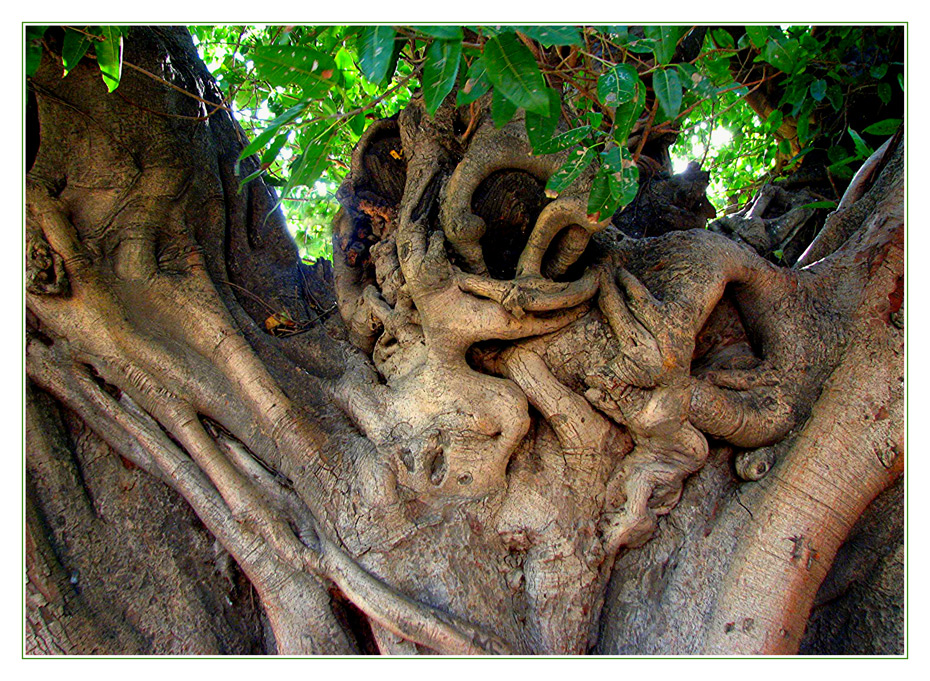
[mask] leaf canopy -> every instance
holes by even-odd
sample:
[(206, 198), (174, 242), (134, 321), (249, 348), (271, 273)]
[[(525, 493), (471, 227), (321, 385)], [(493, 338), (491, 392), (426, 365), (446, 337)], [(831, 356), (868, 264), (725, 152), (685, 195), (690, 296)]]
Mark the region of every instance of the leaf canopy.
[[(278, 187), (289, 224), (307, 257), (329, 256), (329, 221), (337, 208), (333, 196), (347, 169), (345, 162), (370, 120), (394, 115), (415, 96), (422, 96), (428, 116), (445, 106), (469, 107), (465, 120), (487, 107), (495, 125), (501, 126), (522, 115), (534, 154), (568, 153), (568, 161), (546, 184), (549, 195), (559, 194), (591, 168), (590, 214), (601, 219), (630, 202), (636, 196), (642, 131), (651, 129), (678, 131), (672, 160), (699, 159), (712, 174), (711, 197), (718, 207), (747, 201), (758, 186), (820, 154), (836, 178), (850, 177), (859, 162), (900, 127), (903, 117), (903, 43), (901, 27), (722, 26), (529, 26), (387, 25), (365, 26), (222, 26), (190, 26), (194, 42), (223, 92), (223, 105), (235, 113), (249, 138), (240, 157), (243, 184), (259, 177)], [(56, 57), (66, 78), (81, 61), (93, 58), (110, 93), (118, 88), (123, 75), (123, 42), (132, 40), (132, 28), (116, 26), (67, 26)], [(46, 45), (46, 26), (26, 26), (24, 38), (27, 77), (38, 69)], [(747, 95), (763, 86), (779, 96), (761, 116), (747, 104)], [(836, 124), (862, 94), (870, 92), (879, 105), (849, 122)]]

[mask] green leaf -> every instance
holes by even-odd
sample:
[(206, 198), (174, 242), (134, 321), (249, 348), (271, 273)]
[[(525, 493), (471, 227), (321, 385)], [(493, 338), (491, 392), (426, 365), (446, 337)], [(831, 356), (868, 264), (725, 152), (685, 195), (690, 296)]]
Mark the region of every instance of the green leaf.
[(648, 54), (653, 53), (656, 48), (656, 41), (648, 38), (641, 38), (631, 42), (625, 46), (628, 51), (640, 54)]
[(826, 95), (831, 105), (835, 111), (839, 112), (844, 105), (842, 88), (836, 84), (832, 84), (828, 87)]
[[(694, 72), (696, 73), (692, 73), (686, 86), (689, 89), (700, 99), (717, 99), (717, 88), (714, 87), (712, 79), (699, 71)], [(684, 85), (686, 83), (685, 78), (681, 77)]]
[[(349, 50), (346, 46), (341, 46), (334, 55), (334, 61), (341, 72), (344, 78), (346, 86), (350, 87), (356, 84), (359, 80), (358, 76), (362, 75), (360, 69), (356, 64), (356, 58), (354, 52)], [(228, 65), (224, 63), (227, 68), (235, 68), (235, 62), (231, 55), (228, 58)]]
[(535, 59), (529, 49), (512, 34), (506, 33), (489, 39), (484, 48), (484, 60), (488, 76), (495, 89), (495, 93), (499, 91), (515, 105), (544, 116), (549, 116), (549, 98), (545, 91), (546, 85)]
[(830, 165), (830, 169), (849, 165), (861, 159), (853, 155), (850, 155)]
[(854, 160), (854, 157), (849, 156), (848, 152), (842, 146), (832, 146), (827, 151), (828, 160), (829, 160), (831, 164), (835, 164), (845, 160)]
[(638, 169), (633, 163), (630, 151), (624, 147), (614, 147), (601, 154), (601, 165), (593, 179), (586, 213), (598, 222), (605, 217), (612, 215), (619, 209), (633, 201), (638, 193)]
[(576, 26), (516, 26), (515, 29), (530, 38), (540, 43), (545, 46), (559, 46), (582, 45), (583, 43), (580, 32)]
[(301, 155), (292, 165), (290, 177), (282, 192), (285, 196), (295, 187), (301, 185), (312, 187), (313, 183), (317, 180), (329, 164), (328, 156), (334, 135), (331, 130), (320, 137), (313, 139), (305, 146)]
[(895, 133), (903, 121), (900, 119), (886, 119), (872, 124), (863, 129), (863, 133), (866, 134), (884, 136), (890, 135)]
[(492, 97), (492, 108), (491, 106), (492, 119), (496, 128), (501, 128), (509, 122), (515, 114), (518, 107), (507, 98), (497, 89), (494, 89)]
[(867, 158), (872, 154), (873, 150), (869, 147), (858, 133), (850, 127), (846, 128), (853, 140), (857, 156), (862, 159)]
[(883, 82), (878, 84), (877, 92), (878, 96), (885, 105), (889, 104), (891, 99), (892, 93), (891, 85), (887, 82)]
[(791, 105), (789, 116), (796, 117), (804, 104), (810, 100), (809, 95), (809, 85), (810, 79), (803, 77), (799, 78), (793, 78), (785, 80), (787, 84), (781, 100), (778, 106), (782, 106), (787, 103)]
[(244, 188), (248, 183), (264, 174), (266, 172), (266, 168), (260, 168), (254, 171), (245, 177), (240, 180), (239, 186), (237, 190), (237, 194), (241, 194), (241, 193)]
[(367, 120), (364, 113), (360, 113), (349, 119), (349, 126), (355, 136), (360, 136), (364, 131), (367, 125)]
[(103, 26), (98, 29), (104, 41), (95, 44), (95, 51), (99, 67), (105, 84), (109, 92), (113, 92), (118, 87), (121, 78), (122, 64), (122, 45), (123, 39), (120, 27), (114, 26)]
[(843, 163), (834, 164), (827, 167), (827, 172), (839, 178), (846, 179), (853, 177), (853, 172), (848, 166), (848, 162), (841, 162)]
[(358, 38), (358, 65), (363, 75), (372, 83), (381, 84), (388, 78), (388, 69), (392, 60), (396, 31), (390, 26), (363, 26)]
[(293, 107), (270, 122), (266, 128), (247, 145), (239, 155), (238, 160), (242, 160), (264, 148), (267, 143), (277, 134), (281, 127), (287, 124), (296, 118), (307, 107), (304, 102)]
[(545, 193), (548, 198), (555, 198), (573, 183), (577, 177), (592, 163), (597, 154), (595, 148), (588, 148), (584, 150), (579, 149), (569, 155), (569, 160), (550, 177), (546, 185)]
[(613, 191), (613, 187), (609, 177), (604, 171), (603, 165), (594, 176), (588, 198), (587, 213), (590, 219), (594, 221), (599, 221), (601, 213), (612, 215), (616, 210), (619, 203), (619, 191)]
[(626, 45), (633, 39), (629, 33), (629, 27), (620, 25), (609, 25), (598, 27), (599, 31), (600, 32), (606, 35), (617, 45)]
[(273, 163), (281, 149), (287, 141), (290, 134), (289, 130), (279, 134), (269, 146), (267, 150), (261, 155), (261, 164), (265, 167)]
[(616, 107), (633, 100), (642, 84), (636, 69), (631, 64), (617, 64), (605, 72), (598, 78), (597, 91), (599, 101), (604, 105), (610, 107)]
[(798, 52), (800, 48), (798, 41), (794, 39), (791, 39), (780, 42), (775, 40), (771, 40), (765, 44), (761, 55), (762, 59), (787, 74), (793, 74), (797, 68), (798, 64)]
[(672, 120), (678, 115), (682, 101), (682, 88), (677, 69), (669, 68), (658, 71), (653, 74), (653, 88), (660, 107), (668, 120)]
[(800, 151), (788, 160), (783, 169), (786, 170), (790, 170), (805, 156), (810, 152), (814, 150), (814, 146), (808, 146)]
[(633, 97), (630, 101), (622, 104), (615, 109), (614, 116), (614, 123), (612, 135), (615, 140), (620, 146), (624, 146), (631, 130), (639, 118), (645, 107), (645, 87), (641, 81), (637, 81)]
[(274, 86), (285, 87), (295, 86), (301, 88), (308, 97), (321, 97), (338, 81), (340, 74), (333, 57), (311, 48), (292, 45), (257, 45), (250, 54), (258, 75)]
[[(344, 42), (345, 37), (342, 27), (333, 26), (323, 28), (318, 35), (314, 41), (316, 49), (330, 55), (334, 50), (336, 45)], [(288, 36), (283, 35), (275, 42), (282, 45), (301, 44), (300, 41), (291, 40)]]
[(810, 118), (809, 113), (805, 113), (797, 118), (797, 136), (799, 144), (803, 145), (810, 141), (813, 136), (810, 130)]
[(433, 115), (453, 88), (458, 72), (462, 48), (462, 40), (435, 40), (428, 48), (425, 55), (426, 59), (422, 84), (424, 100), (429, 115)]
[(487, 38), (491, 38), (497, 36), (507, 33), (514, 33), (514, 26), (500, 25), (496, 26), (492, 25), (482, 25), (480, 26), (470, 26), (469, 28), (479, 34)]
[(702, 74), (698, 70), (693, 64), (684, 63), (680, 63), (675, 65), (677, 71), (683, 88), (686, 91), (697, 86), (703, 78)]
[(820, 102), (824, 99), (827, 93), (827, 82), (823, 79), (819, 79), (810, 84), (810, 92), (812, 97), (815, 101)]
[(802, 33), (798, 38), (800, 39), (802, 47), (809, 52), (823, 52), (826, 40), (822, 42), (809, 33)]
[(746, 26), (746, 33), (755, 49), (762, 49), (768, 40), (769, 30), (769, 26)]
[(880, 80), (884, 77), (888, 70), (888, 63), (883, 63), (872, 67), (870, 70), (870, 75), (877, 80)]
[(554, 153), (574, 146), (593, 133), (593, 129), (589, 126), (583, 126), (573, 129), (544, 141), (533, 145), (534, 155), (542, 155)]
[(712, 35), (716, 43), (720, 48), (727, 49), (734, 49), (736, 46), (735, 42), (731, 34), (724, 29), (713, 30)]
[(835, 208), (837, 205), (836, 201), (825, 200), (821, 201), (817, 201), (802, 205), (798, 209), (824, 209)]
[(775, 131), (779, 129), (783, 122), (784, 118), (783, 113), (779, 110), (775, 109), (769, 116), (766, 121), (766, 126), (769, 131)]
[(648, 26), (644, 27), (645, 37), (654, 41), (653, 52), (658, 63), (663, 64), (668, 64), (674, 56), (677, 46), (678, 41), (687, 29), (686, 27), (676, 26)]
[(811, 114), (815, 106), (814, 100), (807, 100), (801, 108), (797, 118), (797, 130), (798, 140), (802, 145), (809, 141), (812, 136), (810, 132), (810, 122)]
[(487, 75), (486, 68), (482, 57), (478, 57), (471, 65), (468, 71), (464, 85), (457, 91), (456, 100), (457, 106), (463, 106), (475, 101), (491, 89), (491, 83)]
[(65, 32), (62, 47), (63, 76), (67, 76), (70, 71), (79, 63), (84, 56), (91, 45), (92, 41), (87, 35), (68, 28)]
[(531, 112), (527, 112), (525, 120), (527, 134), (535, 153), (552, 153), (547, 151), (539, 151), (542, 146), (550, 142), (556, 130), (561, 114), (561, 103), (558, 94), (552, 90), (548, 90), (550, 99), (549, 108), (552, 115), (544, 116)]
[(34, 75), (40, 65), (43, 47), (41, 41), (48, 27), (49, 26), (27, 26), (25, 30), (25, 49), (26, 75), (30, 76)]
[(461, 26), (441, 25), (412, 26), (417, 32), (430, 37), (446, 40), (461, 40), (465, 37)]
[(715, 58), (705, 60), (704, 65), (707, 74), (714, 85), (721, 88), (726, 88), (733, 84), (732, 71), (731, 73), (729, 59), (719, 56)]
[(394, 43), (390, 63), (387, 70), (387, 75), (385, 79), (380, 85), (386, 85), (394, 76), (396, 72), (401, 53), (405, 45), (405, 42), (400, 40), (395, 40)]

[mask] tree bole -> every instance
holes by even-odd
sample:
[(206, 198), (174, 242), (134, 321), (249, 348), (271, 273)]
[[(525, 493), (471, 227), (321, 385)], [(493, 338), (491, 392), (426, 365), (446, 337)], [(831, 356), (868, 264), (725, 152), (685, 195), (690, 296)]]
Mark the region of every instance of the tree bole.
[[(780, 268), (720, 234), (697, 228), (638, 240), (585, 214), (590, 172), (551, 201), (539, 189), (561, 160), (531, 156), (522, 117), (497, 130), (486, 107), (467, 136), (457, 134), (452, 97), (430, 117), (417, 98), (395, 119), (374, 123), (355, 151), (334, 230), (334, 266), (301, 264), (270, 187), (258, 179), (239, 191), (238, 179), (257, 167), (254, 156), (235, 168), (245, 135), (220, 104), (220, 92), (181, 28), (133, 28), (124, 59), (199, 97), (195, 99), (131, 69), (115, 93), (107, 93), (94, 64), (84, 60), (65, 79), (49, 51), (32, 81), (41, 135), (27, 182), (27, 654), (355, 654), (376, 649), (385, 654), (782, 654), (798, 652), (816, 595), (847, 535), (871, 502), (903, 474), (903, 157), (901, 145), (845, 217), (846, 240), (806, 269)], [(269, 332), (271, 313), (283, 312), (307, 332), (285, 338)], [(138, 568), (138, 578), (120, 585), (148, 548), (175, 561)], [(739, 448), (748, 472), (760, 461), (758, 480), (739, 482), (729, 462)], [(683, 224), (704, 226), (709, 203), (695, 199)], [(153, 592), (154, 580), (176, 582), (167, 595)], [(641, 198), (658, 211), (662, 192)], [(121, 524), (110, 520), (116, 507), (128, 509)]]

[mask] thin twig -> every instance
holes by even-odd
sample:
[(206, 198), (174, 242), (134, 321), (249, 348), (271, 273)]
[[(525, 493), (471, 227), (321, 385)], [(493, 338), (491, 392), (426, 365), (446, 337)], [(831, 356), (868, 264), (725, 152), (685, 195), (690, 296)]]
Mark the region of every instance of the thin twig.
[[(152, 79), (208, 106), (214, 109), (207, 116), (211, 115), (218, 110), (225, 110), (231, 114), (235, 113), (222, 103), (212, 102), (203, 98), (180, 87), (128, 61), (123, 60), (122, 64)], [(87, 54), (86, 56), (97, 61), (96, 55)]]
[[(774, 77), (773, 75), (768, 77), (764, 77), (756, 81), (752, 81), (748, 83), (738, 84), (721, 90), (714, 95), (715, 97), (725, 93), (737, 90), (744, 87), (751, 88), (745, 95), (741, 95), (737, 101), (744, 98), (762, 86), (760, 85)], [(700, 100), (675, 116), (677, 120), (685, 116), (699, 106), (712, 98), (708, 96)], [(721, 111), (718, 116), (730, 110), (736, 103)]]
[(656, 99), (651, 110), (644, 129), (642, 135), (641, 139), (632, 158), (634, 164), (637, 162), (642, 152), (646, 142), (650, 134), (652, 126), (658, 107), (658, 99)]
[(196, 95), (142, 68), (124, 60), (123, 64), (136, 71), (153, 79), (158, 82), (171, 88), (214, 109), (214, 114), (217, 109), (224, 110), (231, 114), (235, 113), (231, 109), (221, 103), (211, 102)]
[(273, 314), (278, 314), (280, 311), (275, 309), (255, 294), (242, 286), (226, 280), (219, 280), (223, 283), (238, 289), (265, 307)]
[(190, 116), (179, 114), (175, 114), (157, 111), (137, 103), (126, 97), (118, 88), (115, 92), (122, 100), (131, 106), (135, 107), (142, 111), (158, 116), (184, 120), (188, 120), (194, 122), (204, 122), (221, 109), (217, 108), (203, 116)]
[(307, 332), (312, 328), (314, 324), (337, 309), (337, 305), (332, 305), (331, 307), (325, 310), (312, 319), (301, 323), (297, 329), (292, 331), (285, 330), (280, 333), (280, 337), (289, 337)]
[(420, 71), (418, 66), (411, 73), (391, 88), (380, 95), (367, 104), (363, 106), (347, 112), (328, 115), (311, 119), (300, 124), (302, 126), (307, 126), (319, 122), (327, 120), (340, 120), (352, 117), (371, 109), (407, 83)]
[(476, 125), (478, 118), (475, 108), (475, 102), (471, 102), (469, 109), (470, 118), (469, 123), (461, 139), (462, 143), (467, 142), (476, 127)]

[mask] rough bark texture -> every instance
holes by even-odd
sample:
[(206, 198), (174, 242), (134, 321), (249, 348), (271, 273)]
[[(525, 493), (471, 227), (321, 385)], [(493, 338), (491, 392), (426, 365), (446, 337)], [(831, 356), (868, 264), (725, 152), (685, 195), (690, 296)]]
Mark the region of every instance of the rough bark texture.
[[(761, 257), (804, 224), (784, 200), (786, 218), (771, 214), (778, 197), (764, 198), (729, 232), (746, 235), (758, 220), (768, 240), (739, 242), (701, 228), (712, 214), (703, 193), (707, 178), (695, 167), (679, 178), (658, 174), (615, 224), (592, 222), (585, 213), (589, 174), (552, 201), (540, 189), (565, 158), (531, 155), (521, 118), (497, 130), (483, 101), (469, 115), (445, 105), (431, 118), (416, 100), (395, 119), (373, 123), (355, 151), (334, 230), (334, 267), (301, 265), (267, 188), (257, 181), (240, 194), (233, 166), (245, 140), (230, 116), (128, 69), (116, 94), (107, 95), (93, 64), (84, 62), (63, 80), (51, 53), (32, 82), (37, 104), (41, 144), (27, 179), (28, 556), (27, 635), (29, 653), (215, 652), (313, 654), (660, 653), (767, 654), (861, 649), (853, 614), (874, 604), (895, 621), (895, 552), (876, 561), (844, 606), (832, 605), (851, 578), (835, 572), (815, 600), (838, 550), (846, 573), (863, 570), (867, 526), (840, 548), (864, 511), (903, 472), (903, 153), (891, 148), (883, 170), (834, 214), (822, 259), (803, 270), (779, 267)], [(125, 59), (209, 102), (220, 95), (180, 29), (133, 30)], [(303, 333), (282, 337), (266, 332), (270, 310), (286, 312)], [(842, 625), (816, 613), (806, 640), (805, 626), (814, 608), (849, 613)], [(873, 650), (899, 652), (893, 621)], [(894, 499), (876, 504), (872, 518), (893, 517)]]

